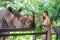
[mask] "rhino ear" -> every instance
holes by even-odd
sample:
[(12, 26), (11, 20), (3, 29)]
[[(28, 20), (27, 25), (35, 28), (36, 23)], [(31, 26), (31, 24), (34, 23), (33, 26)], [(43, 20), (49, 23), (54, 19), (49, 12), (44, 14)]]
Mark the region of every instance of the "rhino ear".
[(18, 10), (18, 12), (21, 12), (22, 11), (22, 7), (21, 6)]
[(8, 7), (8, 11), (12, 13), (13, 13), (13, 8), (12, 7)]

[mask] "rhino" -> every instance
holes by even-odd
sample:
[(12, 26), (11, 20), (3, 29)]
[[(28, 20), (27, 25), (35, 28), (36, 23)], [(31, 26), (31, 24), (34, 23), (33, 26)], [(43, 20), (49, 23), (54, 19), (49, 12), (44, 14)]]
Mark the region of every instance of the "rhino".
[[(27, 15), (23, 16), (19, 13), (22, 11), (22, 8), (19, 8), (19, 10), (16, 10), (11, 7), (6, 7), (8, 8), (2, 8), (0, 11), (0, 29), (3, 28), (34, 28), (35, 26), (35, 18), (33, 10), (31, 14), (32, 15)], [(1, 40), (5, 40), (7, 38), (5, 37), (1, 38), (0, 39)], [(9, 34), (6, 32), (0, 32), (2, 34)]]

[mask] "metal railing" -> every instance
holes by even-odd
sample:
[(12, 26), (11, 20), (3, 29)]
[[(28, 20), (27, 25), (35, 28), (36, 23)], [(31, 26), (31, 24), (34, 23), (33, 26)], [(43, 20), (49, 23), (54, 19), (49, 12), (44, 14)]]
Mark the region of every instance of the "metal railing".
[[(37, 35), (46, 34), (46, 40), (47, 40), (47, 32), (35, 32), (33, 33), (25, 33), (13, 34), (0, 34), (0, 37), (9, 36), (18, 36), (29, 35)], [(2, 28), (1, 30), (0, 28), (0, 32), (8, 32), (19, 31), (23, 31), (26, 30), (24, 31), (29, 30), (31, 31), (31, 29), (27, 28), (29, 29), (25, 28), (19, 29), (14, 29), (6, 28)]]

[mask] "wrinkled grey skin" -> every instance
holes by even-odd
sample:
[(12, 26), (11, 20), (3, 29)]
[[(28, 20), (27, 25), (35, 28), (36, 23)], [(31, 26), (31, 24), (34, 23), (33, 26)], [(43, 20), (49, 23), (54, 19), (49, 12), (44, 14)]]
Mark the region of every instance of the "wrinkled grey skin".
[[(25, 16), (20, 15), (22, 14), (18, 14), (22, 11), (21, 7), (19, 10), (15, 10), (11, 7), (7, 7), (9, 8), (4, 8), (0, 10), (0, 28), (30, 28), (28, 27), (32, 28), (34, 26), (34, 22), (35, 16), (34, 18), (34, 13), (32, 11), (32, 14), (28, 16), (27, 15)], [(1, 37), (0, 40), (5, 40), (7, 38), (5, 37)], [(0, 32), (0, 33), (5, 34), (9, 34), (6, 32)]]

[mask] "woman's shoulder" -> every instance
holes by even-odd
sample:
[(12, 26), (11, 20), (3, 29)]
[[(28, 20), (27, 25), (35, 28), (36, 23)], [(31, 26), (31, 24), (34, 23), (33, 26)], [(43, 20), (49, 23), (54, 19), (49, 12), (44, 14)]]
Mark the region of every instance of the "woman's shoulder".
[(47, 17), (45, 18), (51, 20), (50, 17)]

